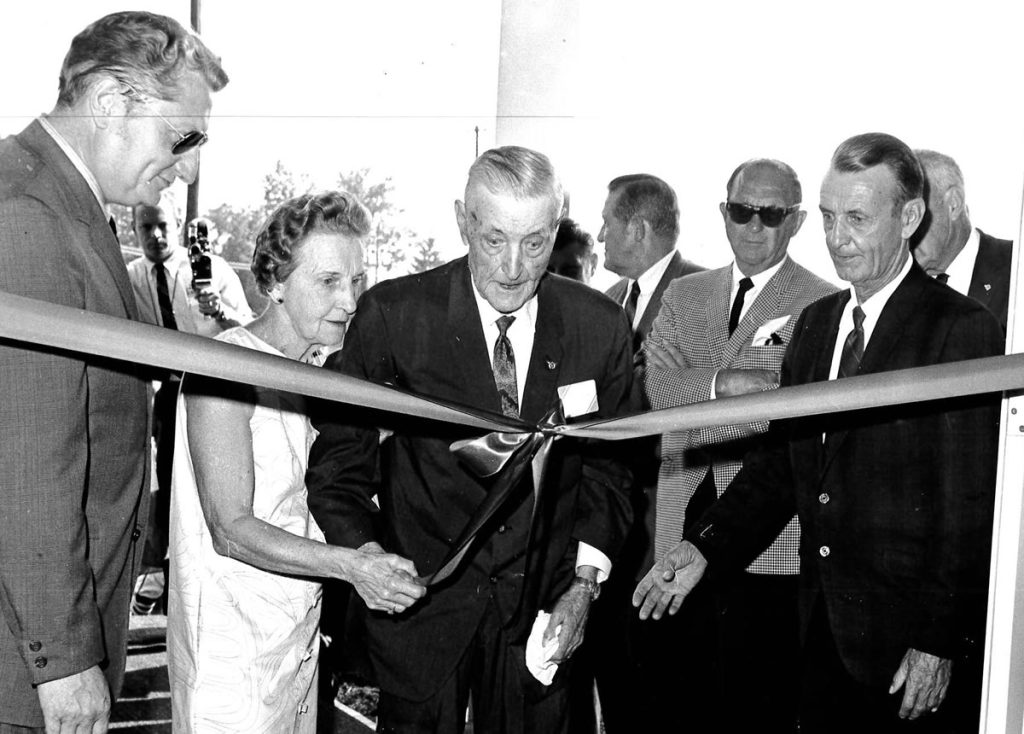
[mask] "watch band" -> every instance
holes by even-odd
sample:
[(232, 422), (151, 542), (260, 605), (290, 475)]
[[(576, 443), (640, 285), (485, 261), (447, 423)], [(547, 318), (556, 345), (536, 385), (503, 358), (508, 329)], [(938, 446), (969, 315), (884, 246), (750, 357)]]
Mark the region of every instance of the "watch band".
[(577, 575), (573, 580), (572, 585), (582, 587), (586, 589), (590, 597), (591, 601), (595, 601), (600, 596), (600, 584), (597, 582)]

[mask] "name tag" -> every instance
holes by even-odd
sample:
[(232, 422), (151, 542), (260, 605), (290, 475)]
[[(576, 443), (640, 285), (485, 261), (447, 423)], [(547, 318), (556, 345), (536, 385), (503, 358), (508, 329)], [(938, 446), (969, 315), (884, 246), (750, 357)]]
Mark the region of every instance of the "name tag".
[(563, 415), (566, 419), (581, 416), (596, 412), (599, 408), (595, 381), (592, 379), (558, 387), (558, 394), (562, 404)]

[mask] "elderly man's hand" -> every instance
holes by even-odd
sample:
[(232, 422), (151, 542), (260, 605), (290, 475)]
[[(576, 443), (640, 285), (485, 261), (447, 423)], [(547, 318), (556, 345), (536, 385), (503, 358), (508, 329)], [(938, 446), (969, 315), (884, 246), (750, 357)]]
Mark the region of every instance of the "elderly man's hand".
[(196, 293), (196, 298), (200, 312), (208, 316), (215, 317), (222, 313), (222, 307), (220, 294), (212, 288), (203, 288)]
[(585, 586), (573, 584), (560, 597), (550, 616), (548, 625), (543, 636), (542, 642), (547, 643), (555, 634), (556, 629), (561, 626), (559, 634), (559, 646), (551, 658), (552, 662), (561, 663), (569, 658), (582, 643), (591, 602), (590, 592)]
[(720, 397), (727, 397), (754, 393), (778, 387), (779, 381), (779, 372), (774, 370), (754, 369), (722, 369), (717, 372), (715, 380), (715, 396)]
[(426, 587), (415, 581), (418, 573), (413, 562), (398, 555), (386, 553), (378, 543), (370, 541), (359, 548), (347, 578), (371, 610), (384, 611), (390, 614), (404, 611), (426, 594)]
[(942, 658), (910, 648), (905, 654), (894, 676), (889, 691), (891, 695), (904, 686), (904, 694), (899, 714), (900, 718), (915, 719), (927, 712), (935, 712), (943, 701), (947, 692), (951, 676), (952, 660)]
[(676, 614), (685, 598), (693, 589), (703, 576), (708, 562), (697, 548), (687, 541), (683, 541), (669, 552), (651, 568), (635, 589), (632, 599), (633, 606), (640, 609), (639, 616), (642, 621), (651, 618), (659, 620), (666, 611), (671, 615)]
[(107, 732), (111, 703), (109, 686), (98, 666), (93, 666), (77, 674), (39, 684), (37, 692), (42, 710), (47, 734), (56, 734), (66, 732), (86, 732), (90, 734), (103, 734)]

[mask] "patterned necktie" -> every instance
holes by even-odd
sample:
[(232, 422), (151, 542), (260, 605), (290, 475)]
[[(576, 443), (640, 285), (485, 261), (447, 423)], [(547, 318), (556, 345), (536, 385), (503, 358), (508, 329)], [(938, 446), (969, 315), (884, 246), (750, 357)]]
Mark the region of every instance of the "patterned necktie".
[(519, 418), (518, 388), (517, 384), (514, 353), (507, 335), (508, 328), (516, 320), (514, 316), (505, 315), (496, 320), (496, 324), (499, 330), (499, 335), (495, 343), (493, 353), (493, 369), (495, 382), (501, 401), (502, 412), (506, 417)]
[(749, 277), (745, 277), (740, 280), (737, 294), (734, 301), (730, 312), (728, 330), (731, 337), (739, 322), (744, 303), (745, 293), (753, 287), (753, 282)]
[(934, 279), (940, 282), (944, 284), (948, 284), (949, 274), (944, 272), (936, 275)]
[(154, 269), (156, 277), (158, 301), (163, 326), (167, 328), (177, 330), (177, 326), (169, 293), (165, 267), (162, 263), (154, 263)]
[(849, 332), (840, 356), (840, 362), (837, 377), (842, 378), (852, 376), (858, 372), (863, 355), (865, 344), (865, 335), (863, 327), (865, 315), (860, 306), (855, 306), (853, 312), (854, 328)]

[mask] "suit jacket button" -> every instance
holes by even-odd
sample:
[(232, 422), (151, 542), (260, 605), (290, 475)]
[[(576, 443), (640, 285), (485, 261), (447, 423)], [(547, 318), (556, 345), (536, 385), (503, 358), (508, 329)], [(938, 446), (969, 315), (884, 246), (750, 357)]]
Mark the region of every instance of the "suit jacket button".
[(498, 582), (498, 577), (496, 576), (490, 576), (489, 580), (491, 584), (497, 584)]
[(139, 527), (135, 527), (131, 534), (131, 541), (137, 541), (141, 536), (141, 531)]
[(830, 501), (830, 497), (827, 492), (823, 492), (819, 495), (818, 499), (821, 504), (826, 504)]
[(40, 651), (42, 647), (42, 643), (38, 641), (31, 641), (28, 647), (31, 652), (36, 652)]
[(831, 552), (830, 548), (826, 545), (822, 545), (819, 549), (820, 556), (824, 558), (829, 556)]
[(499, 534), (503, 534), (505, 533), (507, 529), (506, 525), (503, 524), (499, 526), (498, 530), (497, 530)]
[(41, 656), (34, 659), (34, 663), (35, 667), (40, 668), (40, 669), (46, 667), (48, 661), (46, 657)]

